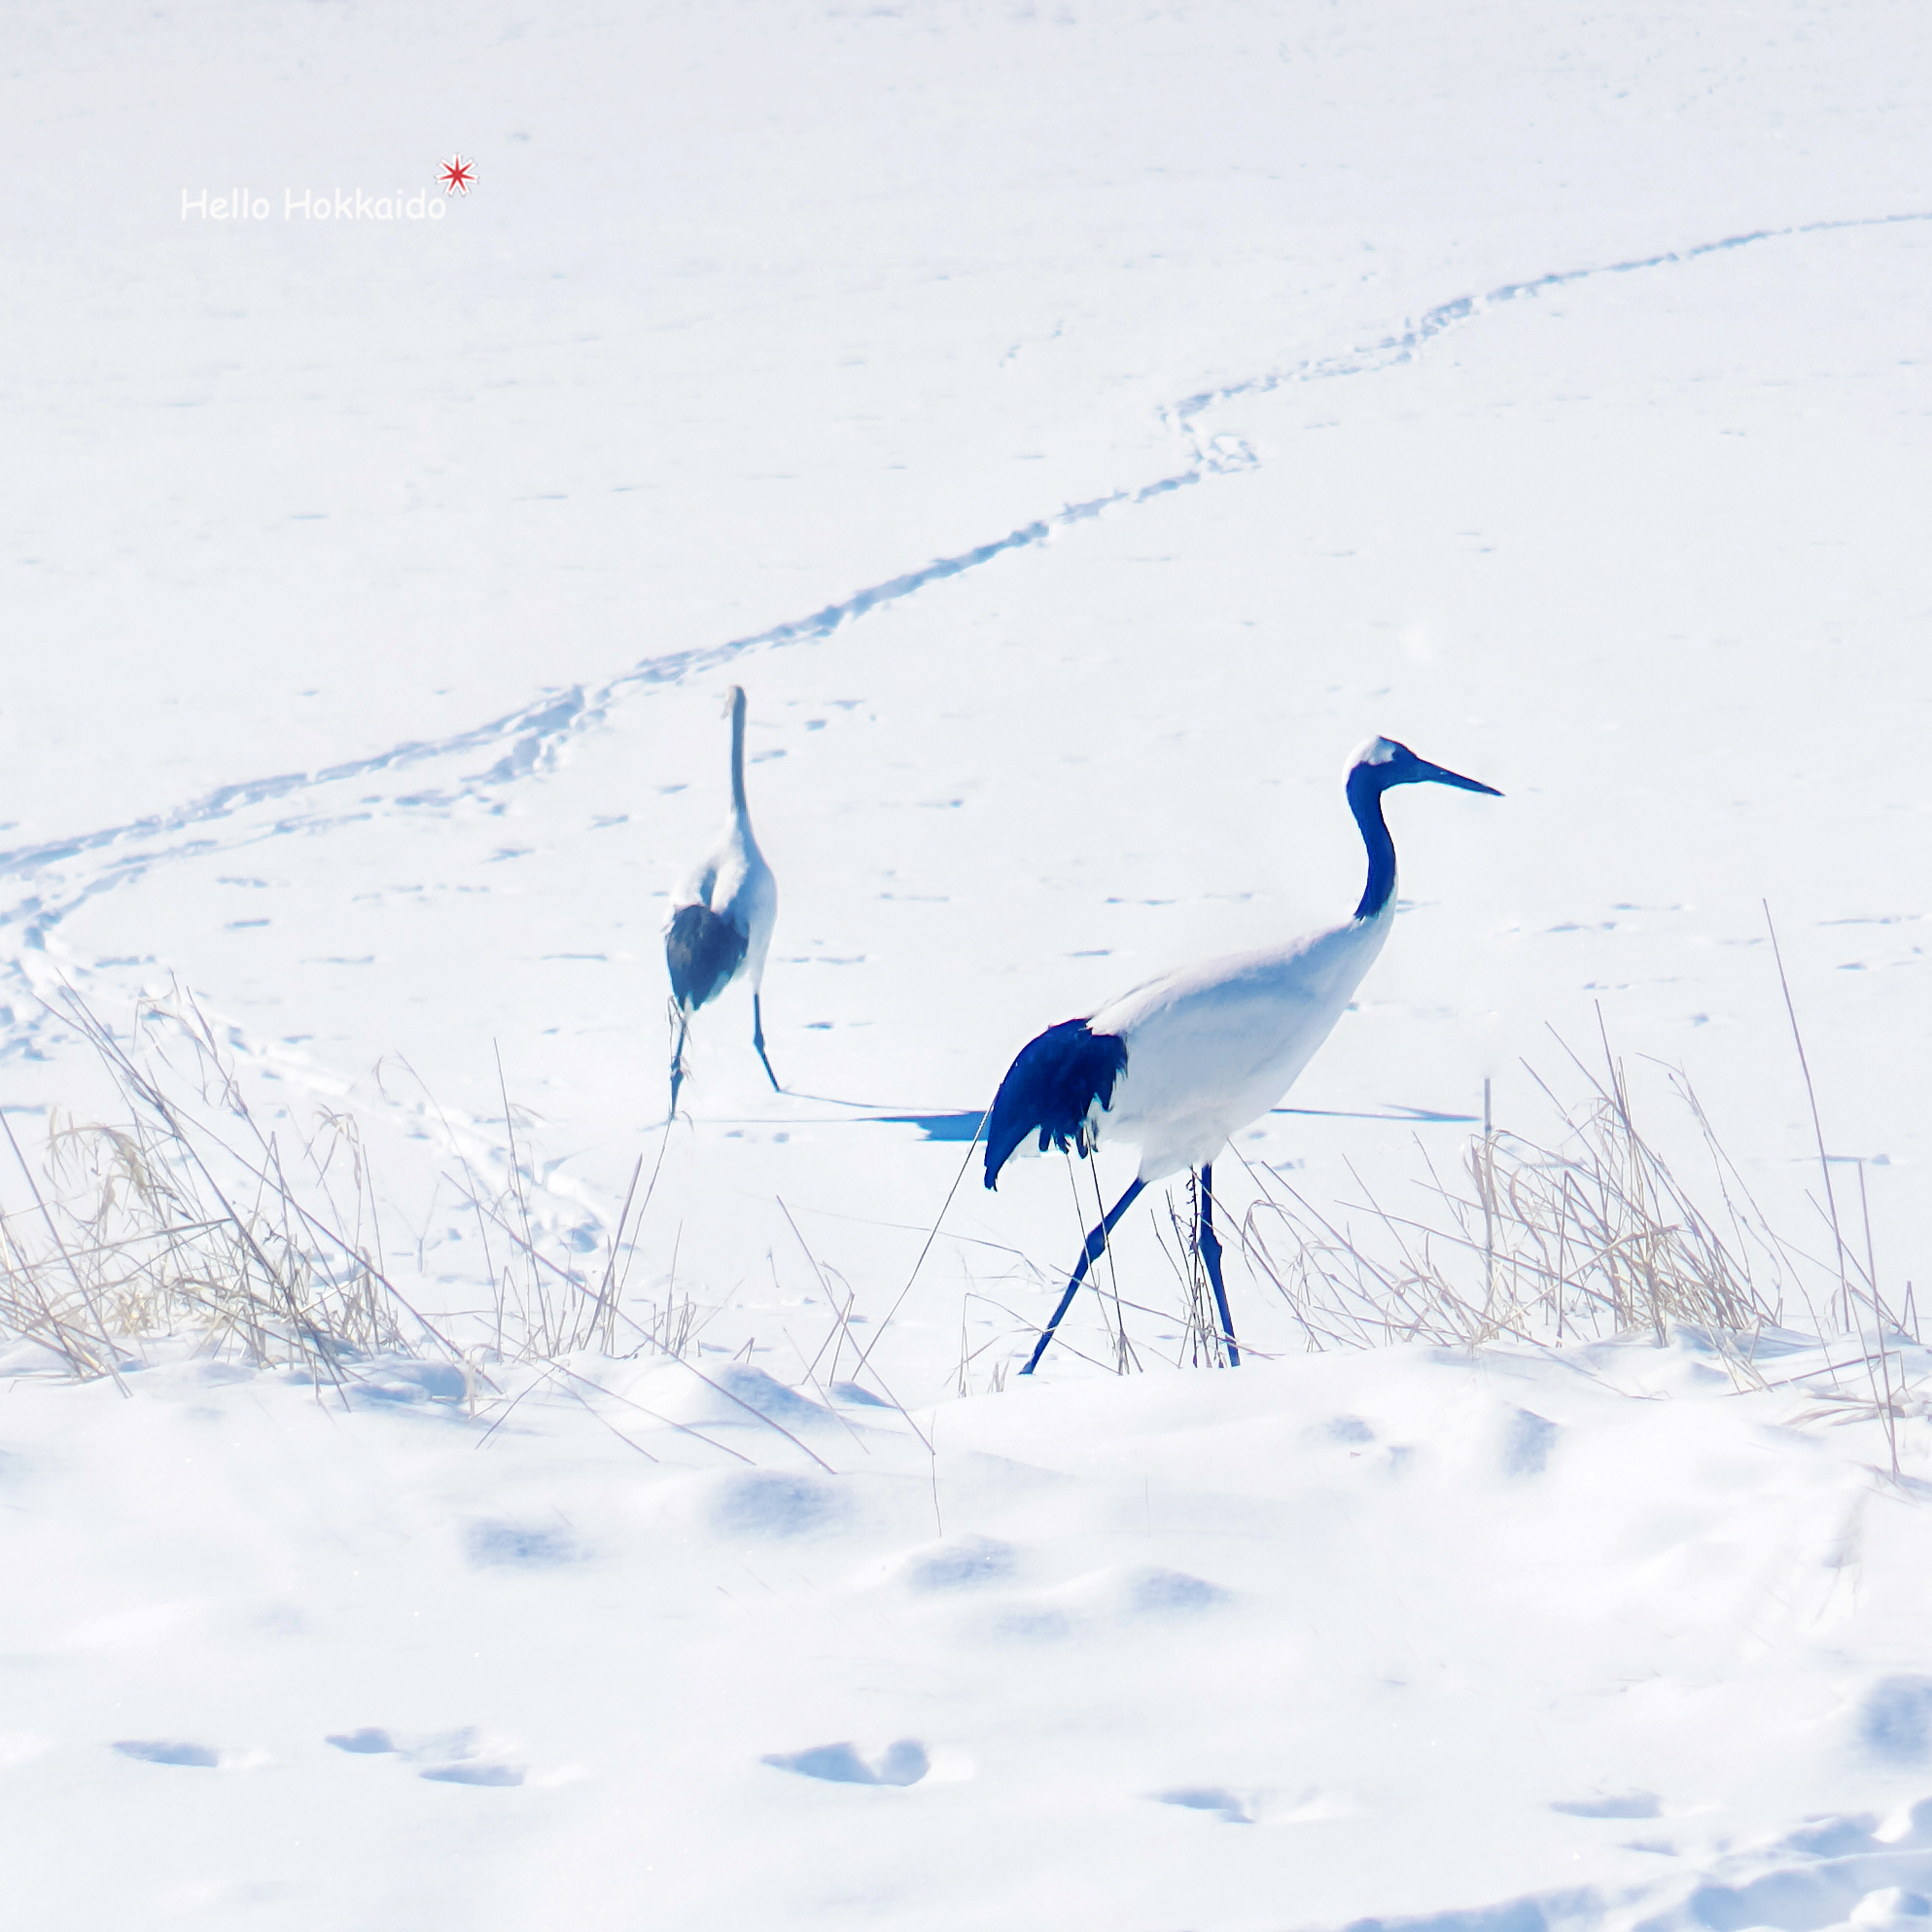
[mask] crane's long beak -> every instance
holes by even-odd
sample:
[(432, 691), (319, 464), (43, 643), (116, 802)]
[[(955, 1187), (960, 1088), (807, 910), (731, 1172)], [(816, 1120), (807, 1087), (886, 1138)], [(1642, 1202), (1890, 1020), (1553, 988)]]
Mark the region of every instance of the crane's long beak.
[(1423, 779), (1427, 782), (1436, 782), (1487, 795), (1499, 796), (1504, 795), (1495, 788), (1425, 761), (1418, 761), (1423, 764)]

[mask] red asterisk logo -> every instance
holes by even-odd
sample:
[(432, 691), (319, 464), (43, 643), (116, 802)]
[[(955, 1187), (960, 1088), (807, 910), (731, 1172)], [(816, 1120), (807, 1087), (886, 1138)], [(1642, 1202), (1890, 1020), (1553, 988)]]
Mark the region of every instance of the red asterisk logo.
[(474, 162), (466, 161), (459, 154), (441, 165), (440, 178), (447, 195), (459, 190), (467, 196), (474, 175)]

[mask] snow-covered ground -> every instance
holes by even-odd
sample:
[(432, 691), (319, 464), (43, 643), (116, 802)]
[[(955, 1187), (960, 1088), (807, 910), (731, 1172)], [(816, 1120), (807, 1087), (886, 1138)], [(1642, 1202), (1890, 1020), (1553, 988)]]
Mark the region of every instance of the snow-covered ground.
[(1697, 1351), (1635, 1347), (1470, 1360), (1411, 1352), (1305, 1357), (1226, 1374), (1015, 1388), (925, 1412), (931, 1454), (891, 1409), (817, 1403), (746, 1367), (723, 1371), (740, 1408), (675, 1364), (580, 1365), (598, 1411), (528, 1400), (491, 1436), (393, 1382), (342, 1413), (277, 1380), (175, 1361), (128, 1378), (134, 1392), (17, 1384), (8, 1398), (10, 1592), (7, 1771), (16, 1922), (672, 1926), (1085, 1924), (1276, 1928), (1489, 1906), (1459, 1925), (1826, 1926), (1886, 1885), (1932, 1889), (1932, 1776), (1922, 1613), (1932, 1530), (1923, 1503), (1876, 1485), (1850, 1443), (1793, 1423), (1788, 1391), (1745, 1398)]
[[(501, 1372), (510, 1411), (451, 1370), (391, 1363), (344, 1400), (156, 1342), (116, 1384), (61, 1384), (18, 1352), (5, 1391), (7, 1883), (34, 1923), (1317, 1926), (1443, 1914), (1456, 1926), (1885, 1924), (1931, 1891), (1932, 1711), (1922, 1420), (1889, 1447), (1831, 1388), (1796, 1305), (1751, 1393), (1705, 1345), (1308, 1356), (1273, 1290), (1237, 1264), (1240, 1375), (1174, 1371), (1176, 1280), (1142, 1213), (1116, 1252), (1146, 1374), (1113, 1379), (1091, 1297), (1036, 1387), (1008, 1379), (1090, 1217), (1057, 1160), (1015, 1166), (990, 1196), (931, 1124), (976, 1109), (1030, 1035), (1170, 965), (1344, 916), (1360, 887), (1340, 766), (1376, 730), (1504, 790), (1396, 800), (1406, 909), (1359, 1001), (1291, 1098), (1237, 1146), (1321, 1203), (1408, 1198), (1426, 1157), (1454, 1169), (1489, 1079), (1499, 1120), (1535, 1129), (1561, 1038), (1684, 1066), (1767, 1207), (1811, 1239), (1816, 1150), (1763, 910), (1774, 917), (1833, 1156), (1858, 1161), (1882, 1282), (1922, 1277), (1928, 1168), (1928, 707), (1932, 30), (1913, 7), (823, 7), (446, 16), (242, 4), (191, 18), (124, 6), (22, 18), (1, 87), (6, 670), (0, 766), (0, 1105), (23, 1141), (110, 1106), (90, 1051), (39, 1002), (68, 981), (116, 1023), (178, 979), (216, 1021), (264, 1121), (354, 1117), (375, 1159), (397, 1274), (439, 1314), (487, 1300), (481, 1243), (440, 1175), (509, 1176), (505, 1090), (544, 1239), (596, 1253), (640, 1159), (656, 1171), (626, 1282), (632, 1314), (686, 1292), (710, 1312), (699, 1355)], [(689, 1117), (665, 1135), (665, 895), (723, 812), (723, 685), (751, 692), (751, 808), (782, 896), (765, 1001), (775, 1097), (737, 1000), (700, 1017)], [(288, 193), (419, 192), (459, 150), (478, 178), (436, 222), (283, 219)], [(241, 185), (270, 213), (239, 224), (181, 209)], [(1218, 1169), (1237, 1216), (1257, 1183)]]

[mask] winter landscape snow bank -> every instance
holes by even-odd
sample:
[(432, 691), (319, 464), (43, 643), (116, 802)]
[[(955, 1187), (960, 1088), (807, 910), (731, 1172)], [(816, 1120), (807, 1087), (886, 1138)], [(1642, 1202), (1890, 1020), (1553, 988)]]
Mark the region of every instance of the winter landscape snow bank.
[[(0, 1192), (10, 1261), (0, 1442), (8, 1577), (0, 1737), (9, 1897), (24, 1924), (1292, 1927), (1885, 1927), (1932, 1911), (1929, 1426), (1914, 1314), (1928, 1199), (1926, 478), (1932, 36), (1917, 9), (1319, 5), (745, 7), (404, 17), (238, 2), (193, 18), (123, 6), (21, 18), (4, 88), (6, 669), (0, 807)], [(1501, 787), (1504, 802), (1401, 797), (1402, 909), (1387, 953), (1294, 1094), (1218, 1160), (1243, 1369), (1200, 1369), (1183, 1186), (1153, 1190), (1035, 1384), (1014, 1377), (1089, 1219), (1095, 1177), (1045, 1159), (979, 1188), (964, 1135), (1023, 1040), (1166, 967), (1345, 917), (1361, 885), (1341, 763), (1376, 731)], [(685, 1116), (665, 1129), (664, 912), (725, 804), (720, 689), (750, 692), (750, 805), (782, 896), (764, 1000), (774, 1096), (735, 996), (700, 1016)], [(1605, 1241), (1625, 1287), (1534, 1306), (1536, 1230), (1482, 1174), (1562, 1179), (1587, 1136), (1642, 1199)], [(1751, 1278), (1736, 1303), (1671, 1301), (1701, 1247), (1613, 1118), (1626, 1080), (1648, 1146)], [(437, 222), (280, 219), (285, 193), (422, 192), (459, 152), (476, 174)], [(193, 201), (238, 186), (272, 216), (213, 221)], [(1683, 1068), (1728, 1166), (1671, 1085)]]
[[(1268, 1927), (1490, 1905), (1471, 1924), (1828, 1925), (1869, 1893), (1932, 1882), (1932, 1837), (1910, 1809), (1926, 1797), (1932, 1681), (1922, 1670), (1928, 1520), (1914, 1495), (1874, 1482), (1854, 1434), (1804, 1423), (1789, 1388), (1739, 1397), (1721, 1362), (1689, 1342), (1470, 1358), (1412, 1349), (978, 1396), (905, 1421), (872, 1401), (816, 1402), (750, 1366), (719, 1371), (726, 1400), (676, 1364), (572, 1362), (580, 1404), (529, 1398), (487, 1436), (432, 1379), (374, 1375), (343, 1410), (284, 1378), (165, 1357), (115, 1388), (14, 1385), (7, 1493), (17, 1567), (8, 1713), (14, 1828), (42, 1849), (15, 1874), (27, 1923), (246, 1919), (324, 1925), (378, 1907), (386, 1923), (1107, 1923)], [(114, 1819), (113, 1855), (79, 1856), (85, 1820)], [(1799, 1344), (1773, 1342), (1776, 1376), (1815, 1366)]]

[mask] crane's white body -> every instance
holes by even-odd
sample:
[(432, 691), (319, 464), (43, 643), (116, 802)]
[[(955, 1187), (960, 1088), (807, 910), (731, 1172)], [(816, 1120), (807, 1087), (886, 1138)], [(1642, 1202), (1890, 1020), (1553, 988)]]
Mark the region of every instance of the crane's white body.
[(1123, 1142), (1141, 1147), (1140, 1179), (1150, 1182), (1211, 1162), (1230, 1135), (1279, 1104), (1334, 1027), (1386, 940), (1393, 921), (1393, 896), (1378, 912), (1282, 945), (1225, 957), (1156, 978), (1098, 1009), (1088, 1022), (1094, 1034), (1117, 1036), (1127, 1045), (1127, 1061), (1107, 1107), (1090, 1114), (1090, 1135), (1096, 1142)]
[(757, 993), (775, 923), (777, 904), (776, 879), (757, 846), (750, 821), (744, 775), (747, 704), (743, 688), (732, 686), (727, 702), (731, 727), (730, 776), (731, 805), (729, 817), (711, 852), (686, 876), (674, 900), (666, 926), (667, 934), (681, 912), (696, 905), (731, 925), (745, 940), (744, 955), (723, 981), (701, 996), (707, 1001), (742, 978)]
[(741, 796), (710, 855), (688, 873), (673, 903), (672, 917), (685, 906), (700, 905), (736, 926), (746, 936), (745, 958), (725, 984), (747, 979), (755, 992), (758, 990), (777, 916), (777, 889), (774, 875), (755, 842)]
[(1386, 941), (1395, 914), (1395, 852), (1383, 813), (1383, 795), (1392, 787), (1429, 781), (1496, 796), (1493, 788), (1423, 760), (1396, 741), (1377, 737), (1356, 752), (1344, 785), (1369, 861), (1364, 891), (1351, 921), (1277, 946), (1227, 956), (1146, 982), (1083, 1018), (1061, 1022), (1030, 1041), (1008, 1069), (985, 1119), (985, 1186), (993, 1189), (1006, 1161), (1032, 1142), (1084, 1155), (1108, 1141), (1123, 1141), (1142, 1149), (1138, 1176), (1088, 1237), (1081, 1258), (1021, 1373), (1032, 1375), (1114, 1224), (1147, 1184), (1186, 1169), (1197, 1169), (1196, 1247), (1207, 1269), (1229, 1366), (1240, 1364), (1212, 1216), (1212, 1162), (1231, 1135), (1277, 1105), (1331, 1032)]

